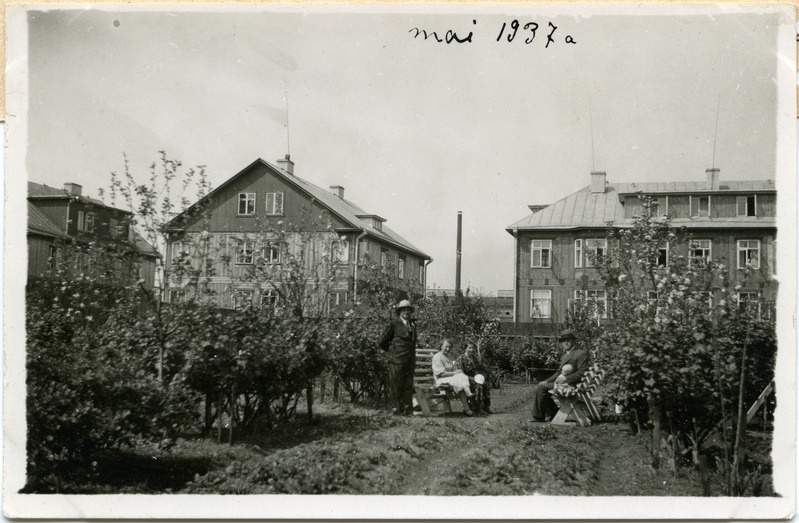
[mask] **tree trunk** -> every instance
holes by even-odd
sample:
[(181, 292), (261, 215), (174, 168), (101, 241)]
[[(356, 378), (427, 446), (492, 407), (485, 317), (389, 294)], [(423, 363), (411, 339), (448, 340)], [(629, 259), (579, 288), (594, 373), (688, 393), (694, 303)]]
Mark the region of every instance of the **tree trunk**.
[(660, 464), (661, 429), (661, 423), (660, 416), (661, 412), (660, 405), (651, 398), (648, 398), (648, 402), (650, 407), (651, 419), (653, 424), (652, 439), (652, 467), (659, 470)]
[[(736, 437), (733, 458), (733, 472), (735, 480), (736, 490), (744, 474), (744, 466), (746, 455), (746, 443), (745, 445), (747, 418), (744, 401), (745, 385), (746, 363), (747, 348), (749, 335), (747, 330), (741, 358), (741, 369), (739, 383), (737, 418)], [(736, 492), (732, 494), (742, 495), (742, 492)]]
[(236, 416), (235, 410), (236, 406), (235, 388), (231, 386), (230, 399), (230, 419), (228, 440), (228, 444), (232, 446), (233, 438), (233, 434)]
[(313, 380), (310, 380), (307, 387), (306, 391), (307, 403), (307, 408), (308, 422), (313, 424), (313, 398), (314, 400), (313, 393), (314, 395), (313, 386), (314, 388)]
[(223, 418), (223, 396), (220, 392), (217, 396), (217, 443), (221, 443), (222, 439), (222, 434), (223, 426), (222, 428)]
[(205, 393), (205, 405), (204, 428), (204, 437), (208, 437), (211, 433), (212, 423), (211, 408), (212, 410), (212, 401), (210, 393)]

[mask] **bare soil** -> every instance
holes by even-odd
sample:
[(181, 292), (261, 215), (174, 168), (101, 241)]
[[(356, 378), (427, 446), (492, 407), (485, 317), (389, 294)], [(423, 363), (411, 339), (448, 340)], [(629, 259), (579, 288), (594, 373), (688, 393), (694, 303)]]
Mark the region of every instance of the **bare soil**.
[[(92, 477), (75, 478), (68, 490), (81, 493), (208, 493), (221, 494), (280, 493), (303, 494), (458, 495), (697, 496), (702, 492), (697, 473), (689, 467), (651, 469), (648, 436), (633, 434), (625, 423), (602, 423), (587, 427), (529, 422), (533, 386), (520, 384), (507, 386), (493, 394), (495, 415), (466, 417), (459, 411), (443, 417), (397, 417), (377, 409), (325, 402), (315, 404), (316, 421), (311, 425), (302, 417), (277, 432), (228, 445), (204, 439), (179, 440), (168, 449), (142, 446), (131, 452), (103, 456)], [(768, 455), (771, 437), (766, 433), (760, 436), (762, 454)], [(715, 475), (712, 495), (719, 495), (718, 480)]]

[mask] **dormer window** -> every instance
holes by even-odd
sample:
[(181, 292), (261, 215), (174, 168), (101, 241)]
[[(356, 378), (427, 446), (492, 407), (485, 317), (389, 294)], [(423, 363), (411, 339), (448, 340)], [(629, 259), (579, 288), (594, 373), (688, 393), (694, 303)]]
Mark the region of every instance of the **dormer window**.
[(91, 212), (78, 211), (78, 220), (77, 229), (82, 232), (93, 233), (95, 229), (95, 213)]
[(355, 215), (360, 219), (364, 220), (365, 222), (370, 224), (375, 230), (382, 230), (382, 222), (387, 221), (381, 217), (377, 215), (369, 214), (363, 214), (361, 215)]
[(710, 196), (695, 196), (691, 195), (690, 198), (690, 205), (691, 217), (695, 218), (700, 217), (709, 217), (709, 206)]
[(737, 196), (737, 216), (756, 217), (756, 198), (755, 194), (750, 196)]

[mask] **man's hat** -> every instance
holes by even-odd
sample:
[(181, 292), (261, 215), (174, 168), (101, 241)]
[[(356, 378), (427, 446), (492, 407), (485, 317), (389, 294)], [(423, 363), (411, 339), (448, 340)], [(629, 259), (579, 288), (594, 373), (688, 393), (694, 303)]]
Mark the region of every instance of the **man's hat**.
[(563, 340), (576, 339), (576, 337), (574, 333), (571, 329), (566, 329), (562, 331), (561, 331), (558, 337), (558, 339), (562, 341)]
[(409, 311), (413, 312), (415, 310), (413, 306), (411, 304), (409, 300), (401, 300), (395, 309), (397, 313), (398, 312), (402, 311), (401, 310), (406, 308), (411, 310)]

